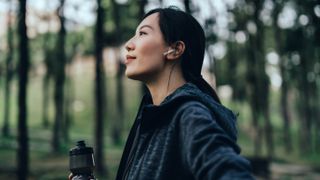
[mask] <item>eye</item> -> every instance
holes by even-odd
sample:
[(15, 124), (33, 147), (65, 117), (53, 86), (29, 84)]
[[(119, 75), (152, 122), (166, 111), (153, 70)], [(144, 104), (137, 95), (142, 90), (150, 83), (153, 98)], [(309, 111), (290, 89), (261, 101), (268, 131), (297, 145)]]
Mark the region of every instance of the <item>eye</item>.
[(143, 31), (140, 31), (139, 34), (139, 36), (146, 35), (147, 35), (147, 33)]

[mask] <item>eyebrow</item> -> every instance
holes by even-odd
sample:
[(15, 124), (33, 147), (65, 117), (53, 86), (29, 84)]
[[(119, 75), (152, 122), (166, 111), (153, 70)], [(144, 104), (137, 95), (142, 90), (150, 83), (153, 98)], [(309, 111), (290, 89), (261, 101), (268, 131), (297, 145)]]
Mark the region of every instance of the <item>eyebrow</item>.
[(139, 30), (141, 30), (143, 28), (147, 27), (153, 30), (153, 27), (149, 25), (144, 25), (140, 27)]

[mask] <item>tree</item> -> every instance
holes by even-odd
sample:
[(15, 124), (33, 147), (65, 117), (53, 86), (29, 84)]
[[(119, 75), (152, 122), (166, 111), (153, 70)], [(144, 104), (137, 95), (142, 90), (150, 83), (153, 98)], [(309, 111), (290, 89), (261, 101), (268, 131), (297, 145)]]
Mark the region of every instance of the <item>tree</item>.
[(281, 30), (277, 23), (278, 21), (279, 15), (283, 7), (283, 1), (273, 1), (274, 5), (273, 16), (273, 22), (274, 34), (275, 42), (275, 48), (279, 55), (280, 59), (280, 73), (282, 78), (281, 91), (280, 103), (281, 107), (281, 113), (283, 120), (283, 142), (285, 145), (285, 149), (288, 153), (291, 152), (292, 148), (291, 134), (290, 131), (291, 125), (290, 127), (291, 118), (289, 108), (289, 102), (288, 97), (290, 77), (286, 67), (285, 59), (284, 58), (285, 54), (284, 49), (284, 34), (283, 30)]
[[(113, 125), (111, 134), (112, 138), (114, 144), (118, 144), (118, 146), (121, 142), (122, 134), (123, 130), (124, 112), (124, 102), (123, 93), (124, 95), (123, 88), (123, 83), (124, 65), (121, 61), (121, 57), (117, 58), (117, 64), (116, 85), (116, 89), (117, 95), (116, 93), (117, 113), (117, 118), (113, 120)], [(122, 33), (120, 25), (121, 20), (120, 13), (120, 7), (115, 0), (112, 0), (113, 20), (115, 24), (115, 33), (116, 37), (120, 37)], [(120, 53), (119, 51), (116, 51), (116, 56), (118, 57)], [(117, 42), (115, 42), (116, 46), (117, 46), (121, 43)]]
[(44, 62), (46, 69), (46, 71), (42, 81), (43, 82), (42, 89), (43, 93), (42, 108), (42, 123), (43, 127), (48, 128), (49, 126), (49, 118), (48, 114), (49, 106), (49, 102), (50, 98), (49, 94), (50, 87), (50, 83), (53, 77), (54, 73), (52, 67), (53, 67), (54, 57), (53, 59), (54, 55), (53, 50), (49, 47), (48, 42), (50, 40), (51, 36), (49, 32), (47, 32), (44, 36), (43, 40)]
[(186, 13), (191, 14), (190, 1), (191, 0), (184, 0), (185, 9)]
[(71, 47), (68, 53), (66, 64), (66, 76), (65, 89), (65, 93), (66, 95), (64, 99), (65, 101), (65, 107), (64, 120), (65, 120), (63, 124), (63, 139), (67, 142), (69, 142), (70, 138), (69, 131), (71, 123), (72, 125), (73, 119), (72, 103), (74, 100), (74, 86), (72, 80), (72, 64), (73, 60), (76, 55), (79, 41), (78, 34), (74, 33), (74, 38), (72, 39), (69, 38), (70, 45)]
[(54, 152), (58, 152), (60, 148), (61, 144), (62, 130), (62, 124), (64, 121), (64, 93), (65, 71), (65, 65), (66, 61), (65, 48), (65, 40), (66, 32), (64, 23), (65, 19), (63, 14), (64, 4), (65, 0), (60, 0), (60, 4), (57, 10), (58, 15), (60, 22), (60, 29), (56, 46), (56, 51), (57, 55), (55, 69), (55, 90), (54, 95), (55, 113), (55, 117), (53, 133), (52, 142), (52, 147)]
[[(255, 155), (261, 154), (261, 137), (259, 134), (263, 129), (266, 140), (268, 157), (268, 158), (272, 158), (274, 149), (273, 144), (273, 140), (272, 135), (273, 135), (269, 109), (269, 80), (267, 75), (265, 71), (265, 54), (263, 45), (264, 43), (264, 29), (263, 24), (259, 18), (264, 2), (263, 0), (251, 1), (248, 0), (247, 3), (253, 7), (254, 11), (252, 17), (251, 26), (256, 28), (249, 29), (249, 40), (247, 46), (248, 62), (247, 75), (249, 87), (249, 95), (250, 99), (249, 101), (251, 109), (253, 126), (255, 131), (254, 141)], [(264, 128), (260, 126), (259, 120), (264, 119)]]
[(104, 33), (103, 30), (103, 24), (104, 20), (103, 19), (104, 15), (103, 13), (104, 11), (101, 2), (101, 0), (97, 0), (97, 17), (94, 38), (95, 36), (95, 55), (96, 59), (95, 70), (95, 145), (97, 172), (102, 175), (107, 175), (106, 168), (104, 161), (104, 155), (103, 151), (104, 145), (104, 124), (106, 104), (105, 93), (106, 88), (105, 87), (105, 77), (103, 62), (103, 49), (104, 45), (103, 38)]
[[(50, 89), (51, 83), (54, 77), (54, 66), (55, 59), (54, 56), (55, 56), (53, 48), (51, 47), (52, 41), (53, 37), (51, 33), (48, 31), (43, 36), (42, 43), (43, 45), (44, 63), (46, 70), (42, 80), (42, 89), (43, 93), (42, 106), (42, 124), (44, 128), (48, 128), (49, 126), (49, 117), (48, 113), (49, 111), (49, 106), (51, 98), (50, 97)], [(51, 14), (45, 15), (40, 16), (41, 20), (46, 21), (48, 29), (52, 29), (50, 27)], [(50, 0), (46, 0), (46, 3), (50, 2), (48, 1)]]
[(315, 1), (304, 1), (296, 0), (295, 3), (296, 7), (297, 14), (308, 19), (311, 23), (306, 23), (300, 20), (299, 22), (292, 31), (292, 35), (290, 39), (291, 42), (297, 43), (297, 45), (290, 45), (294, 50), (299, 53), (300, 59), (300, 63), (297, 69), (299, 76), (297, 76), (297, 88), (299, 91), (299, 98), (298, 103), (300, 112), (299, 114), (301, 126), (300, 127), (300, 149), (301, 154), (304, 154), (312, 152), (314, 143), (313, 142), (314, 137), (312, 131), (314, 126), (316, 126), (317, 118), (317, 112), (316, 108), (318, 104), (319, 99), (316, 81), (316, 77), (314, 75), (315, 71), (314, 67), (315, 67), (317, 63), (316, 56), (316, 49), (319, 37), (316, 36), (316, 29), (320, 27), (317, 23), (319, 18), (313, 12), (315, 6), (320, 4)]
[(29, 157), (28, 140), (27, 117), (27, 93), (28, 75), (29, 63), (28, 40), (27, 34), (26, 17), (26, 0), (20, 0), (19, 9), (18, 24), (19, 40), (19, 63), (18, 68), (19, 80), (18, 105), (19, 109), (18, 116), (18, 150), (17, 155), (18, 165), (17, 172), (19, 180), (26, 180), (28, 175), (29, 167)]
[(6, 71), (5, 78), (4, 102), (4, 124), (2, 129), (3, 131), (3, 135), (7, 137), (10, 135), (9, 125), (10, 119), (10, 108), (11, 86), (11, 81), (14, 74), (13, 54), (13, 37), (12, 18), (12, 13), (10, 5), (11, 5), (10, 1), (7, 3), (10, 3), (9, 8), (7, 19), (7, 27), (8, 25), (7, 32), (7, 48), (8, 48), (5, 67)]

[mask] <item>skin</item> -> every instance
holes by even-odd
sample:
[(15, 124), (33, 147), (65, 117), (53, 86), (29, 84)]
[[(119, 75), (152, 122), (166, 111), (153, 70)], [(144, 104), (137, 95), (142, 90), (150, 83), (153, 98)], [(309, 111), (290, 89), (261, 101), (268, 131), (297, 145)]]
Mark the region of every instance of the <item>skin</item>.
[[(183, 76), (180, 63), (181, 57), (185, 49), (185, 45), (181, 40), (169, 45), (164, 40), (163, 35), (160, 29), (158, 13), (154, 13), (145, 18), (138, 26), (135, 34), (125, 45), (127, 51), (125, 65), (126, 63), (126, 69), (125, 73), (128, 78), (141, 81), (146, 84), (151, 94), (154, 105), (159, 105), (165, 98), (167, 96), (186, 82)], [(170, 51), (170, 53), (165, 54), (163, 53)]]

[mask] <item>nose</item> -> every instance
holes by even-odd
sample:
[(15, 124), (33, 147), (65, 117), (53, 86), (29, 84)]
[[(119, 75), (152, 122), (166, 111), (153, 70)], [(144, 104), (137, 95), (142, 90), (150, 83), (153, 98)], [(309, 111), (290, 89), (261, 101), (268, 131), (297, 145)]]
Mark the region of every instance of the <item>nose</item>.
[(134, 48), (134, 43), (132, 42), (132, 38), (126, 42), (125, 47), (127, 51), (132, 51)]

